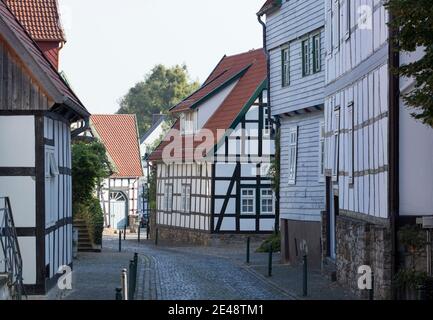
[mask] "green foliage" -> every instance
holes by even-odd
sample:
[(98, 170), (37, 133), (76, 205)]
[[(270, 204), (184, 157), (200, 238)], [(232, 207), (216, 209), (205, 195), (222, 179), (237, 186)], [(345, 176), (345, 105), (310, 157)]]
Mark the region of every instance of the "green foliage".
[(261, 245), (257, 250), (257, 252), (262, 253), (268, 253), (272, 248), (272, 252), (280, 252), (281, 250), (281, 237), (280, 233), (274, 233), (274, 234), (264, 241)]
[(77, 212), (78, 217), (86, 221), (87, 227), (88, 227), (89, 235), (94, 244), (98, 245), (102, 245), (102, 238), (104, 226), (104, 217), (103, 213), (102, 208), (98, 199), (93, 197), (93, 198), (89, 200), (85, 203), (81, 203), (77, 205)]
[(149, 204), (150, 208), (152, 211), (156, 210), (156, 204), (157, 178), (156, 180), (157, 175), (156, 171), (156, 167), (152, 167), (150, 171), (149, 180), (150, 189), (149, 190)]
[(406, 225), (399, 230), (399, 235), (400, 243), (405, 246), (410, 247), (417, 251), (424, 249), (427, 244), (425, 232), (418, 226), (416, 225)]
[(418, 47), (425, 48), (425, 55), (418, 61), (401, 66), (397, 71), (401, 75), (407, 77), (413, 77), (415, 81), (415, 88), (409, 93), (403, 96), (403, 98), (407, 105), (416, 110), (412, 114), (416, 119), (420, 120), (425, 124), (433, 127), (433, 26), (433, 6), (431, 0), (387, 0), (386, 7), (393, 17), (390, 23), (391, 28), (400, 32), (395, 32), (395, 36), (391, 39), (397, 49), (404, 52), (414, 52)]
[(280, 182), (280, 159), (281, 155), (280, 134), (280, 129), (278, 129), (275, 138), (275, 146), (276, 150), (274, 159), (272, 160), (268, 175), (271, 179), (273, 188), (275, 192), (279, 192)]
[(394, 284), (397, 288), (404, 289), (418, 289), (418, 287), (424, 285), (429, 278), (427, 273), (409, 269), (403, 269), (398, 272), (395, 278), (395, 280)]
[(153, 114), (166, 114), (168, 110), (189, 95), (199, 87), (199, 83), (190, 81), (186, 65), (181, 66), (177, 65), (171, 68), (168, 68), (162, 65), (157, 65), (152, 70), (145, 78), (144, 81), (139, 82), (121, 99), (120, 104), (119, 114), (136, 114), (137, 116), (139, 130), (141, 135), (145, 133), (151, 127)]
[(101, 183), (102, 179), (109, 177), (111, 173), (111, 169), (109, 161), (107, 157), (105, 147), (99, 142), (88, 143), (80, 142), (72, 145), (72, 168), (73, 190), (73, 199), (74, 213), (78, 204), (88, 204), (93, 198), (97, 189)]

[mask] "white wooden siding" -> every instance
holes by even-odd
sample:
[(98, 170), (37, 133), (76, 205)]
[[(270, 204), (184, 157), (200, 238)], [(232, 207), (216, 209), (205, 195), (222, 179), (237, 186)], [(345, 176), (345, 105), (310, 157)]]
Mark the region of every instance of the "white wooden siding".
[[(280, 216), (284, 219), (288, 219), (306, 221), (320, 221), (321, 217), (321, 212), (325, 210), (325, 186), (320, 177), (320, 124), (323, 119), (323, 112), (317, 112), (313, 114), (307, 114), (290, 118), (285, 117), (281, 119), (281, 160), (280, 203)], [(290, 131), (293, 126), (298, 126), (298, 137), (297, 166), (295, 184), (289, 184), (289, 151), (290, 141), (288, 141), (290, 135)]]
[(282, 87), (282, 71), (281, 48), (279, 47), (270, 50), (270, 66), (271, 98), (272, 114), (277, 115), (313, 106), (322, 105), (324, 100), (325, 62), (325, 52), (324, 48), (325, 42), (324, 29), (322, 27), (315, 32), (320, 32), (321, 38), (321, 71), (304, 77), (302, 73), (302, 49), (301, 45), (303, 40), (305, 40), (309, 33), (304, 33), (300, 39), (296, 39), (289, 44), (290, 62), (290, 85)]

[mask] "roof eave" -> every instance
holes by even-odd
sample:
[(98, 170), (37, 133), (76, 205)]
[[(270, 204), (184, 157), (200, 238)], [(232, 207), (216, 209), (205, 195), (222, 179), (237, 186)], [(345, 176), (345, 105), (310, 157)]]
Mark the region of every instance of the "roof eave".
[(276, 11), (280, 8), (282, 4), (282, 0), (274, 0), (272, 4), (266, 5), (261, 8), (257, 14), (258, 16), (262, 16), (268, 14), (270, 14)]

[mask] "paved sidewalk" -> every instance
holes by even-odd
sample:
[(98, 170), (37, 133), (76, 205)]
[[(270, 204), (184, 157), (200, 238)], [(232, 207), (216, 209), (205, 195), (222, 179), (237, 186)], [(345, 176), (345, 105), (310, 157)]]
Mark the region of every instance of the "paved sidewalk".
[(122, 269), (128, 268), (129, 262), (134, 256), (129, 252), (124, 252), (120, 253), (112, 249), (104, 248), (101, 253), (79, 253), (78, 260), (74, 260), (73, 280), (72, 291), (68, 291), (64, 300), (115, 300), (115, 289), (120, 286), (120, 277)]

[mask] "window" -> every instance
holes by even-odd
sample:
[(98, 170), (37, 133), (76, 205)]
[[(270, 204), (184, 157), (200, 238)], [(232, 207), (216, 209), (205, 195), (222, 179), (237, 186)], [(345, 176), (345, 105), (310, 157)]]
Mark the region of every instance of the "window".
[(274, 198), (272, 189), (265, 189), (261, 190), (261, 213), (264, 214), (273, 214), (274, 210), (273, 208), (274, 206)]
[(289, 179), (288, 183), (292, 185), (296, 184), (296, 180), (297, 158), (297, 154), (298, 132), (298, 128), (297, 126), (290, 128), (289, 135), (289, 141), (288, 164), (289, 174), (288, 172)]
[(264, 110), (264, 134), (265, 136), (269, 136), (271, 134), (272, 126), (272, 122), (270, 118), (270, 108), (268, 107), (266, 107), (262, 110)]
[(185, 185), (182, 185), (181, 204), (181, 208), (183, 212), (188, 213), (190, 213), (191, 209), (191, 185), (187, 184), (183, 184)]
[(183, 135), (190, 135), (194, 134), (197, 130), (197, 112), (186, 112), (188, 113), (183, 113), (181, 116), (181, 131)]
[(302, 49), (302, 73), (304, 77), (313, 74), (317, 73), (321, 71), (321, 33), (310, 36), (301, 43)]
[(335, 3), (333, 15), (333, 49), (337, 51), (339, 50), (340, 42), (340, 13), (341, 15), (340, 8), (340, 4), (339, 0), (335, 0)]
[(303, 76), (306, 76), (310, 74), (310, 65), (311, 61), (310, 56), (311, 58), (310, 49), (310, 39), (309, 39), (302, 41), (302, 60)]
[(354, 182), (354, 131), (353, 133), (354, 127), (354, 110), (353, 112), (354, 103), (350, 102), (347, 108), (348, 124), (348, 141), (349, 169), (349, 184), (353, 184)]
[(287, 48), (282, 49), (282, 86), (285, 87), (289, 85), (290, 85), (290, 54), (288, 46)]
[(168, 212), (172, 211), (173, 207), (173, 187), (171, 184), (167, 184), (165, 185), (164, 202), (164, 210)]
[(345, 34), (346, 40), (350, 39), (351, 33), (351, 2), (350, 0), (346, 0), (346, 36)]
[(333, 48), (333, 19), (332, 6), (332, 2), (331, 2), (326, 15), (326, 24), (327, 22), (326, 30), (326, 46), (327, 54), (328, 56), (332, 54)]
[(241, 192), (241, 210), (242, 214), (254, 214), (255, 212), (255, 189), (243, 189)]
[(319, 149), (320, 147), (319, 153), (320, 151), (319, 176), (319, 182), (325, 182), (325, 122), (321, 120), (320, 125), (320, 144)]
[(45, 170), (46, 178), (50, 178), (55, 177), (59, 175), (59, 169), (54, 153), (54, 149), (48, 149), (46, 152), (46, 158), (45, 163), (46, 167)]
[(313, 73), (316, 73), (321, 71), (321, 39), (320, 34), (313, 36)]
[(334, 126), (334, 155), (333, 176), (333, 182), (338, 182), (338, 178), (339, 174), (338, 169), (339, 171), (339, 145), (340, 125), (340, 106), (336, 106), (334, 110), (334, 117), (335, 121)]

